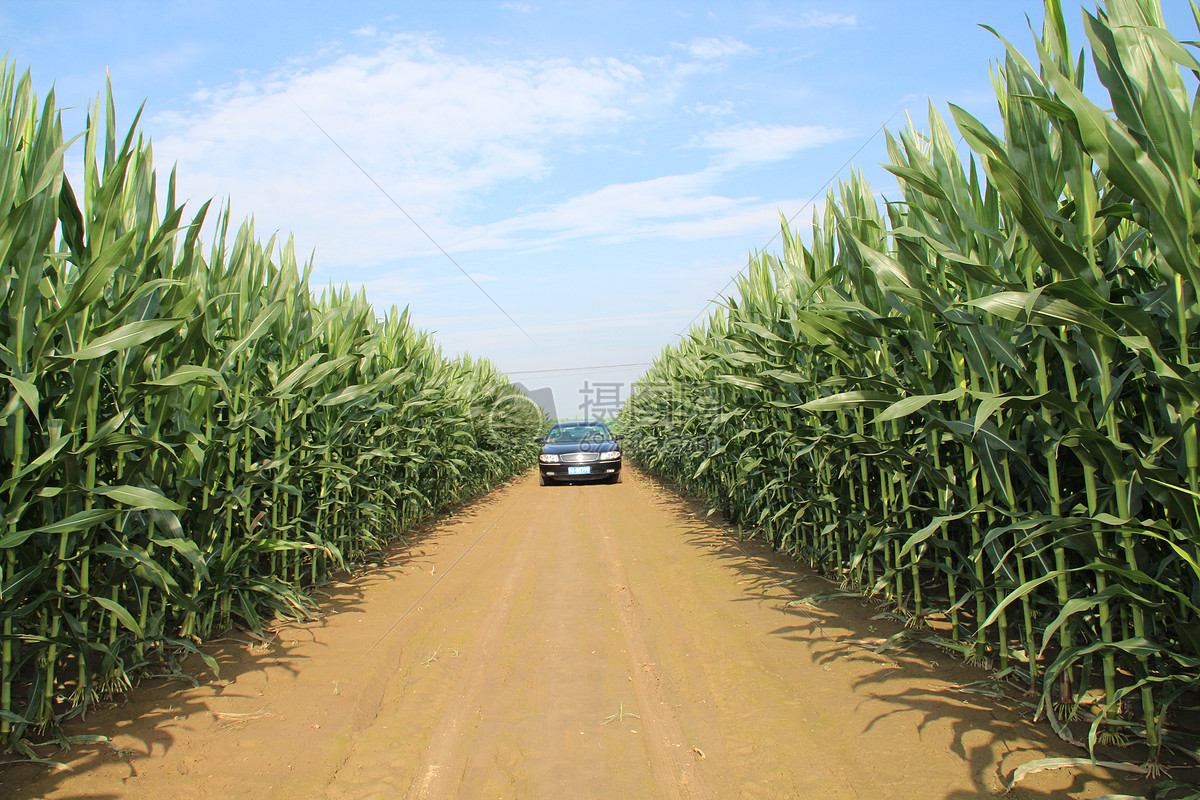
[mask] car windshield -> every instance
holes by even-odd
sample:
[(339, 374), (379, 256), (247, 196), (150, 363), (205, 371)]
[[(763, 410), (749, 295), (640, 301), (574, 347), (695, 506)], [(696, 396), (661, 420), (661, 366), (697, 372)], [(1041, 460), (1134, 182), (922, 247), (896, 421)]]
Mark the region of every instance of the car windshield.
[(548, 443), (562, 443), (585, 442), (607, 441), (612, 439), (612, 435), (604, 425), (574, 425), (572, 426), (556, 426), (551, 428), (546, 438)]

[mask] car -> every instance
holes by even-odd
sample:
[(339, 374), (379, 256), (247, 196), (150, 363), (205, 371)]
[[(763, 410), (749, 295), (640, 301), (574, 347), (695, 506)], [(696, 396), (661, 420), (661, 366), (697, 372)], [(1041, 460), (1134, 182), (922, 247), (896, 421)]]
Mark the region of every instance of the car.
[(604, 423), (599, 421), (583, 421), (579, 422), (560, 422), (553, 425), (545, 436), (536, 439), (542, 446), (539, 462), (540, 479), (543, 486), (562, 481), (603, 481), (609, 483), (620, 483), (622, 457), (618, 443), (624, 436), (614, 435)]

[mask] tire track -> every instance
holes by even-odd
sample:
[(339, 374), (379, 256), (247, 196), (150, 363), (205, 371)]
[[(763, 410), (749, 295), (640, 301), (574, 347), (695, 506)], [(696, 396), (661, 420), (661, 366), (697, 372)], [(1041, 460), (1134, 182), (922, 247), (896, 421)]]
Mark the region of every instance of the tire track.
[(522, 535), (520, 545), (500, 592), (481, 623), (481, 633), (450, 702), (442, 714), (421, 759), (421, 763), (405, 795), (410, 800), (453, 797), (462, 776), (453, 773), (453, 769), (461, 770), (467, 759), (460, 752), (462, 735), (472, 710), (477, 707), (489, 671), (493, 668), (504, 641), (506, 631), (518, 591), (529, 569), (532, 536), (527, 532)]
[[(1033, 757), (1068, 755), (1049, 732), (1026, 723), (1014, 703), (964, 695), (957, 688), (987, 674), (910, 651), (878, 664), (855, 643), (870, 634), (889, 635), (895, 628), (852, 598), (802, 606), (808, 589), (795, 586), (803, 571), (761, 542), (736, 542), (710, 523), (702, 507), (677, 498), (631, 470), (624, 486), (541, 489), (532, 474), (496, 496), (500, 502), (467, 506), (387, 569), (331, 593), (322, 621), (282, 627), (270, 648), (220, 646), (224, 683), (192, 688), (150, 685), (119, 707), (99, 708), (71, 731), (111, 737), (71, 761), (74, 773), (32, 774), (27, 766), (0, 770), (0, 797), (22, 800), (103, 797), (137, 800), (198, 796), (222, 800), (276, 800), (281, 796), (335, 800), (560, 800), (678, 800), (883, 797), (898, 800), (992, 796), (1002, 776)], [(1031, 774), (1021, 790), (1047, 798), (1145, 794), (1147, 786), (1085, 769)], [(638, 724), (606, 724), (635, 714)]]
[(675, 710), (677, 695), (658, 667), (638, 602), (630, 586), (627, 572), (613, 545), (613, 533), (611, 525), (603, 515), (597, 513), (596, 518), (604, 520), (596, 534), (608, 569), (610, 585), (609, 597), (625, 647), (627, 669), (632, 681), (635, 697), (647, 737), (647, 749), (659, 798), (674, 800), (710, 800), (716, 797), (716, 793), (702, 774), (697, 761), (704, 754), (688, 745), (681, 719)]

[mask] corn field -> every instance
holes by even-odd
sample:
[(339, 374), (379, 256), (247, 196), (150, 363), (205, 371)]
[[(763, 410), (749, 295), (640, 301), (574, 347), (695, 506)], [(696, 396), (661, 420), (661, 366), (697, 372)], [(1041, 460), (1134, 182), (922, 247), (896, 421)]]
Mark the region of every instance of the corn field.
[(65, 141), (52, 93), (39, 107), (29, 81), (4, 63), (0, 87), (0, 334), (7, 392), (0, 422), (5, 484), (0, 489), (0, 745), (29, 753), (29, 737), (56, 733), (60, 722), (147, 674), (173, 671), (175, 659), (211, 633), (235, 624), (257, 628), (277, 616), (304, 617), (315, 608), (303, 589), (363, 560), (414, 523), (533, 465), (543, 414), (487, 362), (447, 357), (396, 308), (379, 320), (363, 294), (330, 288), (315, 299), (308, 283), (312, 264), (299, 265), (290, 242), (258, 241), (251, 222), (232, 228), (227, 210), (217, 215), (207, 253), (199, 238), (209, 204), (186, 217), (170, 176), (161, 208), (151, 148), (135, 130), (119, 138), (111, 96), (94, 106), (83, 135), (82, 186), (73, 188), (64, 171)]
[[(733, 520), (851, 586), (890, 602), (912, 627), (905, 635), (930, 638), (1035, 690), (1039, 713), (1066, 739), (1088, 746), (1144, 742), (1154, 760), (1170, 747), (1200, 758), (1200, 462), (1196, 413), (1200, 395), (1200, 103), (1189, 98), (1187, 74), (1200, 79), (1200, 64), (1164, 26), (1155, 0), (1112, 0), (1083, 18), (1087, 47), (1073, 55), (1058, 0), (1049, 0), (1032, 62), (1005, 41), (1007, 56), (992, 71), (1004, 132), (994, 133), (961, 108), (951, 107), (956, 132), (931, 108), (926, 133), (909, 128), (888, 138), (889, 170), (899, 183), (899, 199), (881, 201), (857, 174), (830, 193), (804, 240), (784, 223), (782, 253), (756, 255), (734, 292), (706, 321), (659, 355), (621, 414), (628, 452), (647, 468), (715, 501)], [(1112, 104), (1104, 109), (1083, 87), (1088, 56)]]

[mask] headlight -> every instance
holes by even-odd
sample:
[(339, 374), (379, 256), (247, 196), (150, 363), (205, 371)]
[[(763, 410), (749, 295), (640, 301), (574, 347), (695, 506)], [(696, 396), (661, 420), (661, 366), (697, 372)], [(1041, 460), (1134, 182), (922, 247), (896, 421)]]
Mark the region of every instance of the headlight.
[(604, 461), (617, 460), (621, 460), (621, 454), (619, 450), (604, 452), (599, 454), (599, 460)]
[(556, 454), (542, 454), (538, 457), (541, 463), (559, 463), (561, 458)]

